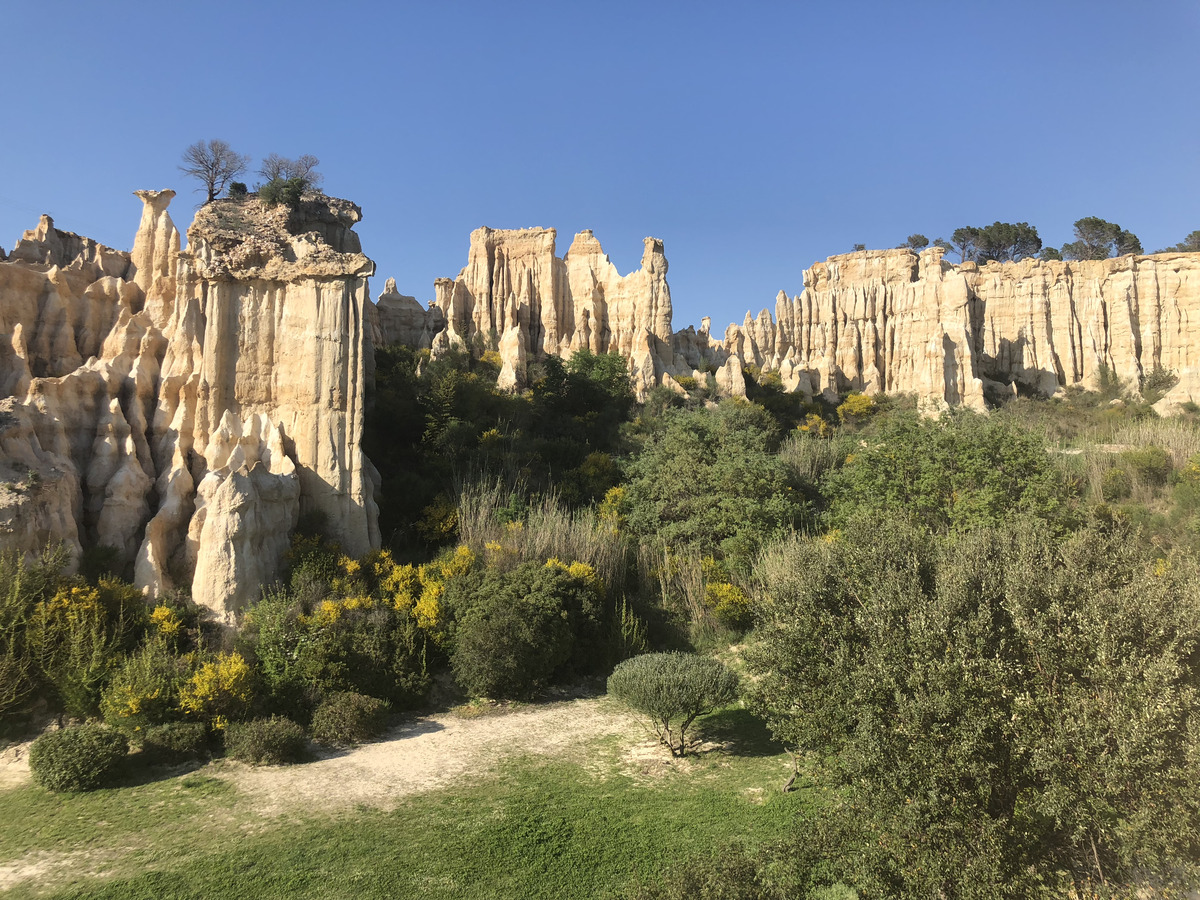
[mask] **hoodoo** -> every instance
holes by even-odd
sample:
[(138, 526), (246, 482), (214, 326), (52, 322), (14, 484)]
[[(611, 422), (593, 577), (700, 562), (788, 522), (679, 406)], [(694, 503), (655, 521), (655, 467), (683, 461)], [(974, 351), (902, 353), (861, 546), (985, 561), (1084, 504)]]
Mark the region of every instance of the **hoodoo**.
[(745, 369), (777, 374), (786, 391), (833, 396), (850, 391), (915, 394), (930, 411), (960, 405), (983, 410), (988, 401), (1019, 393), (1046, 396), (1071, 385), (1094, 386), (1106, 370), (1134, 384), (1156, 369), (1173, 371), (1179, 382), (1161, 402), (1166, 407), (1200, 398), (1200, 342), (1191, 323), (1200, 318), (1200, 254), (1175, 252), (1070, 262), (1029, 259), (1014, 263), (951, 264), (937, 247), (917, 253), (907, 249), (858, 252), (834, 256), (803, 271), (804, 290), (793, 298), (780, 291), (773, 315), (767, 308), (713, 337), (706, 317), (699, 328), (674, 331), (663, 241), (647, 237), (641, 268), (621, 277), (590, 230), (577, 234), (564, 258), (555, 257), (555, 229), (496, 230), (482, 227), (471, 234), (467, 265), (455, 279), (438, 279), (429, 309), (395, 292), (394, 281), (380, 300), (380, 339), (430, 348), (435, 355), (452, 346), (498, 349), (503, 362), (502, 386), (521, 387), (528, 361), (546, 353), (567, 356), (580, 349), (620, 353), (628, 362), (639, 397), (658, 384), (683, 391), (676, 379), (685, 375), (726, 394), (745, 394)]
[(182, 586), (220, 618), (228, 619), (277, 574), (290, 531), (305, 511), (323, 515), (328, 532), (355, 556), (379, 545), (375, 499), (378, 477), (361, 450), (366, 362), (372, 357), (368, 280), (374, 269), (352, 229), (362, 212), (346, 201), (309, 193), (296, 208), (265, 206), (256, 199), (218, 201), (202, 206), (189, 230), (186, 252), (167, 210), (173, 191), (139, 191), (144, 208), (132, 253), (121, 253), (55, 227), (46, 216), (0, 266), (0, 363), (0, 481), (0, 547), (34, 554), (48, 543), (63, 542), (78, 556), (84, 546), (108, 547), (149, 594)]

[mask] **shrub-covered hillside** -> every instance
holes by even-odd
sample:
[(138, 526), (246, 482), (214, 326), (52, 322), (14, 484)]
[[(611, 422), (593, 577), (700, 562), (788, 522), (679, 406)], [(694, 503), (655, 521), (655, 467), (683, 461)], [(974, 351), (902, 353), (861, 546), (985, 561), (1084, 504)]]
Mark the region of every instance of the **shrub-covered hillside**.
[[(528, 699), (554, 684), (604, 681), (622, 661), (658, 650), (722, 656), (742, 677), (709, 672), (723, 703), (740, 681), (743, 700), (788, 747), (824, 800), (780, 845), (698, 860), (640, 884), (643, 896), (757, 896), (828, 896), (834, 885), (864, 897), (1121, 896), (1195, 887), (1200, 842), (1200, 413), (1158, 418), (1143, 395), (1109, 378), (1101, 392), (1072, 391), (1050, 401), (1014, 400), (986, 415), (955, 411), (923, 418), (905, 399), (854, 395), (809, 403), (750, 371), (747, 399), (714, 400), (706, 386), (685, 383), (686, 397), (661, 389), (635, 404), (621, 358), (584, 353), (545, 361), (524, 394), (498, 393), (496, 355), (484, 349), (436, 359), (398, 347), (380, 352), (365, 447), (383, 475), (383, 549), (351, 559), (310, 520), (292, 537), (287, 579), (267, 586), (234, 630), (208, 624), (184, 596), (161, 597), (149, 606), (94, 555), (76, 576), (53, 547), (35, 565), (0, 558), (0, 721), (10, 735), (52, 711), (93, 729), (56, 741), (95, 761), (82, 775), (47, 768), (43, 784), (82, 788), (104, 783), (127, 741), (146, 761), (225, 753), (260, 764), (303, 757), (306, 733), (334, 746), (372, 739), (391, 713), (457, 697)], [(617, 670), (654, 674), (619, 689), (649, 710), (665, 696), (688, 717), (675, 672), (702, 670), (670, 654)], [(687, 731), (658, 715), (672, 753), (687, 754)], [(60, 759), (48, 742), (39, 759)]]

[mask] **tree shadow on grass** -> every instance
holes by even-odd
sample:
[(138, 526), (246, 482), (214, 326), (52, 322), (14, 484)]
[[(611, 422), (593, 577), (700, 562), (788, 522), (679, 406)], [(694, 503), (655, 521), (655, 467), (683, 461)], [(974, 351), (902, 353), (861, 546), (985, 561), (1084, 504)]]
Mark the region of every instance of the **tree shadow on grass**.
[(772, 736), (764, 721), (746, 709), (731, 707), (711, 714), (697, 721), (693, 727), (696, 741), (721, 745), (725, 751), (737, 756), (748, 757), (760, 757), (775, 756), (785, 751), (786, 747)]

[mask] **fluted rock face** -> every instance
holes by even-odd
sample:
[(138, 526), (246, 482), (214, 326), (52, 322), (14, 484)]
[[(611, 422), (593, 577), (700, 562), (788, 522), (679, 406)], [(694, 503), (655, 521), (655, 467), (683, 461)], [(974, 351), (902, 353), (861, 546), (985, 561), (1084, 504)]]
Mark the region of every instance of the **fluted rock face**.
[(77, 555), (82, 546), (111, 546), (149, 593), (180, 586), (221, 617), (230, 617), (276, 575), (290, 532), (303, 512), (322, 513), (328, 529), (354, 555), (379, 546), (375, 498), (378, 476), (361, 451), (364, 391), (373, 353), (367, 281), (373, 270), (350, 227), (362, 216), (354, 204), (313, 194), (294, 211), (264, 208), (257, 200), (208, 203), (196, 216), (185, 253), (167, 210), (173, 191), (144, 192), (144, 214), (130, 255), (54, 229), (48, 218), (21, 240), (7, 262), (0, 263), (0, 388), (8, 397), (0, 408), (0, 481), (0, 547), (36, 552), (49, 541), (64, 541)]
[(940, 248), (917, 255), (909, 251), (871, 251), (835, 256), (804, 271), (805, 291), (790, 300), (781, 292), (777, 298), (774, 318), (765, 308), (756, 320), (748, 313), (742, 326), (730, 326), (725, 335), (725, 351), (766, 372), (778, 372), (786, 389), (810, 395), (823, 392), (833, 396), (848, 390), (915, 394), (927, 403), (984, 407), (983, 388), (975, 358), (972, 297), (966, 277), (941, 261)]
[(618, 352), (628, 359), (639, 393), (662, 381), (664, 358), (671, 358), (671, 301), (662, 241), (645, 238), (641, 268), (622, 277), (589, 230), (577, 235), (563, 259), (556, 256), (556, 229), (497, 230), (483, 227), (471, 233), (467, 265), (455, 280), (439, 279), (435, 282), (436, 299), (417, 324), (418, 304), (406, 304), (406, 319), (402, 324), (388, 325), (384, 303), (395, 309), (403, 295), (383, 295), (379, 301), (380, 335), (383, 340), (431, 347), (436, 354), (453, 346), (498, 349), (502, 362), (501, 386), (515, 389), (525, 383), (527, 362), (549, 353), (566, 357), (583, 347), (597, 353)]
[(793, 298), (781, 291), (774, 305), (713, 337), (707, 317), (699, 327), (672, 332), (670, 291), (662, 242), (647, 237), (641, 268), (622, 278), (589, 230), (579, 233), (563, 259), (556, 258), (554, 229), (498, 230), (482, 228), (472, 233), (467, 267), (455, 278), (435, 281), (436, 299), (429, 311), (392, 290), (380, 299), (380, 320), (387, 305), (404, 313), (387, 313), (396, 324), (380, 326), (378, 338), (431, 348), (435, 354), (453, 346), (498, 348), (503, 364), (500, 386), (514, 389), (523, 383), (527, 362), (549, 352), (567, 357), (580, 348), (619, 353), (627, 359), (639, 398), (657, 384), (682, 391), (678, 377), (707, 380), (722, 394), (744, 395), (747, 367), (778, 374), (785, 390), (834, 398), (850, 390), (914, 394), (930, 412), (955, 405), (983, 409), (989, 401), (1019, 392), (1047, 396), (1068, 385), (1094, 386), (1106, 369), (1131, 384), (1154, 369), (1173, 370), (1180, 382), (1162, 402), (1163, 407), (1200, 398), (1200, 278), (1200, 254), (1171, 253), (1096, 261), (950, 265), (941, 249), (865, 251), (831, 257), (804, 271), (804, 290)]
[(1136, 387), (1141, 377), (1158, 368), (1175, 372), (1180, 382), (1163, 401), (1164, 408), (1200, 396), (1200, 328), (1191, 323), (1200, 315), (1200, 254), (1176, 253), (1069, 262), (1028, 259), (1021, 262), (950, 265), (936, 247), (918, 255), (906, 250), (870, 251), (832, 257), (804, 272), (805, 291), (790, 300), (780, 294), (774, 318), (766, 311), (726, 332), (726, 351), (780, 376), (787, 389), (834, 394), (848, 390), (914, 394), (929, 408), (964, 405), (984, 409), (986, 393), (993, 399), (1016, 392), (1048, 396), (1069, 385), (1095, 387), (1105, 369)]

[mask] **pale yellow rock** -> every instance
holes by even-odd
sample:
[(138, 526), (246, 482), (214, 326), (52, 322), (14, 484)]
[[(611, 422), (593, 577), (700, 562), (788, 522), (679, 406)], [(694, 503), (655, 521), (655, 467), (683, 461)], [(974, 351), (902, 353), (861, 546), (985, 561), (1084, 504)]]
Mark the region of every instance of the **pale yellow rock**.
[[(638, 395), (659, 383), (664, 373), (677, 370), (671, 346), (671, 301), (662, 241), (645, 238), (641, 267), (622, 277), (590, 230), (577, 234), (563, 259), (557, 258), (555, 229), (499, 230), (481, 227), (471, 234), (467, 265), (455, 280), (437, 279), (433, 306), (418, 319), (419, 304), (387, 291), (380, 299), (381, 332), (388, 338), (405, 331), (412, 346), (430, 347), (436, 357), (453, 347), (498, 350), (501, 358), (503, 387), (515, 390), (525, 385), (527, 362), (551, 354), (568, 357), (582, 348), (597, 353), (617, 352), (629, 360)], [(403, 303), (408, 323), (392, 328), (382, 325), (386, 307), (396, 308)], [(423, 325), (419, 339), (412, 339), (418, 320)]]
[(176, 193), (171, 190), (152, 191), (142, 190), (133, 192), (144, 203), (141, 221), (134, 239), (129, 273), (126, 277), (131, 279), (148, 295), (151, 291), (157, 278), (174, 278), (177, 268), (177, 258), (180, 248), (180, 235), (171, 218), (167, 208)]
[(37, 554), (48, 542), (64, 542), (77, 557), (83, 546), (109, 545), (148, 593), (181, 587), (226, 622), (275, 578), (300, 511), (323, 512), (329, 530), (349, 554), (360, 555), (379, 545), (375, 500), (379, 476), (361, 451), (365, 384), (374, 367), (367, 280), (373, 269), (351, 228), (362, 214), (349, 202), (314, 194), (306, 196), (295, 213), (248, 202), (219, 201), (202, 207), (190, 231), (189, 251), (181, 254), (179, 236), (167, 211), (172, 191), (142, 191), (143, 211), (132, 254), (123, 254), (54, 227), (48, 216), (22, 238), (11, 257), (0, 264), (0, 387), (8, 396), (0, 410), (0, 480), (17, 487), (0, 489), (0, 546)]
[(255, 413), (243, 423), (227, 410), (208, 444), (206, 458), (207, 472), (196, 490), (195, 511), (188, 528), (188, 556), (194, 558), (193, 600), (230, 622), (238, 611), (259, 598), (263, 587), (273, 582), (279, 574), (281, 562), (299, 515), (301, 487), (296, 466), (284, 450), (283, 430)]
[(379, 321), (379, 345), (398, 344), (421, 348), (429, 348), (432, 336), (427, 323), (430, 317), (427, 310), (414, 297), (401, 294), (397, 291), (395, 279), (387, 278), (383, 292), (378, 298), (375, 306)]

